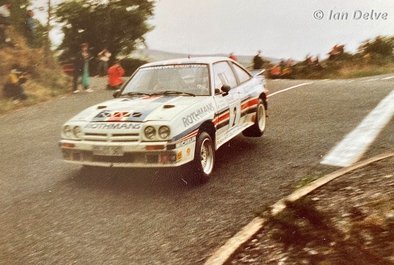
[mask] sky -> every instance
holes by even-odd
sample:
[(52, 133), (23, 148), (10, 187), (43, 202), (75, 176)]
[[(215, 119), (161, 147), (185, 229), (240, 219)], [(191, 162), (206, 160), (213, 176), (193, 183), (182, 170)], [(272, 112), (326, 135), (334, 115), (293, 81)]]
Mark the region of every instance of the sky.
[[(157, 0), (154, 15), (148, 22), (155, 28), (145, 36), (148, 47), (152, 49), (181, 53), (194, 54), (227, 53), (233, 52), (239, 55), (253, 55), (258, 50), (262, 50), (265, 56), (277, 58), (290, 58), (301, 60), (307, 55), (319, 56), (323, 59), (334, 44), (345, 44), (345, 49), (350, 52), (354, 52), (363, 40), (374, 38), (379, 35), (394, 35), (394, 0), (388, 0), (222, 0)], [(60, 42), (59, 30), (51, 33), (55, 42)], [(32, 0), (35, 6), (44, 5), (48, 0)], [(38, 13), (38, 18), (44, 15)], [(62, 0), (52, 0), (58, 2)]]
[[(155, 15), (151, 22), (155, 26), (154, 30), (147, 35), (147, 43), (150, 48), (174, 52), (197, 53), (231, 53), (246, 55), (253, 54), (260, 49), (268, 57), (303, 59), (307, 54), (325, 57), (330, 48), (337, 43), (345, 44), (348, 51), (355, 51), (362, 41), (380, 35), (394, 35), (394, 1), (390, 0), (266, 0), (159, 0), (156, 6)], [(335, 14), (339, 12), (341, 20)], [(375, 11), (371, 17), (371, 10)], [(322, 11), (324, 15), (320, 20)], [(369, 14), (368, 20), (365, 13)], [(366, 17), (360, 18), (360, 14)]]

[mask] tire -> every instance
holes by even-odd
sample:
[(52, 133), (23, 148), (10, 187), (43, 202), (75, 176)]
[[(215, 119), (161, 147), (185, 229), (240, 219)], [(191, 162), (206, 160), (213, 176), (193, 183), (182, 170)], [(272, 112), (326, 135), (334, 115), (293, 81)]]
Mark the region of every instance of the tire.
[(215, 161), (215, 151), (213, 142), (211, 136), (206, 132), (202, 132), (198, 137), (196, 143), (195, 155), (194, 159), (191, 163), (189, 168), (191, 172), (189, 172), (189, 177), (190, 175), (189, 181), (193, 184), (202, 184), (208, 181), (213, 170)]
[(266, 104), (264, 104), (262, 100), (260, 100), (257, 106), (256, 113), (256, 118), (255, 122), (252, 126), (248, 128), (243, 131), (243, 135), (247, 137), (261, 137), (264, 133), (266, 125)]

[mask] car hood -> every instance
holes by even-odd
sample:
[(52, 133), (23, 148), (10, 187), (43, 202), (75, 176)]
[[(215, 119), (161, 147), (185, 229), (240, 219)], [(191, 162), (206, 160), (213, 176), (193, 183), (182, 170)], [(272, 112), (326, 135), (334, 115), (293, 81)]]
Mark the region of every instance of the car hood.
[(73, 118), (71, 120), (75, 121), (98, 122), (142, 122), (154, 120), (170, 120), (187, 109), (190, 108), (196, 104), (200, 104), (205, 101), (207, 97), (203, 97), (199, 96), (195, 97), (187, 96), (156, 96), (154, 97), (119, 98), (103, 102), (84, 110)]

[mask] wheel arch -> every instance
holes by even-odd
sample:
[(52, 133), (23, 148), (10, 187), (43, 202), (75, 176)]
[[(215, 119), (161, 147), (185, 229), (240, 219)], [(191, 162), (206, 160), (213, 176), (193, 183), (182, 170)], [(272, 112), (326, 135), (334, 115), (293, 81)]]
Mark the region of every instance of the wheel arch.
[(268, 98), (266, 93), (264, 92), (260, 94), (259, 97), (262, 101), (266, 111), (267, 109), (268, 111)]
[(207, 120), (200, 125), (199, 129), (199, 133), (201, 133), (203, 131), (207, 132), (210, 136), (211, 137), (214, 144), (215, 151), (216, 149), (216, 129), (212, 121), (213, 120)]

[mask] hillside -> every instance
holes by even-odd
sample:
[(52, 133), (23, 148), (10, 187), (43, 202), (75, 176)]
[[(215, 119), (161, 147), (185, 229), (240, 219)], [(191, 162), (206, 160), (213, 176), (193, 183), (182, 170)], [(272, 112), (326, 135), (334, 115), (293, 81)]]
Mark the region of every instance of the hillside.
[[(12, 28), (8, 29), (8, 34), (12, 41), (11, 40), (11, 45), (0, 47), (0, 58), (3, 58), (0, 62), (0, 85), (1, 89), (0, 102), (0, 114), (15, 108), (35, 104), (35, 103), (47, 100), (57, 95), (65, 93), (70, 81), (68, 77), (64, 74), (52, 55), (47, 58), (45, 56), (44, 50), (41, 48), (29, 48), (26, 43), (25, 39)], [(7, 82), (8, 76), (11, 70), (16, 64), (20, 70), (27, 73), (28, 80), (23, 86), (24, 90), (28, 97), (25, 101), (17, 103), (11, 99), (4, 97), (3, 88), (5, 83)]]

